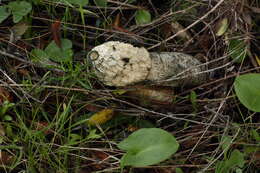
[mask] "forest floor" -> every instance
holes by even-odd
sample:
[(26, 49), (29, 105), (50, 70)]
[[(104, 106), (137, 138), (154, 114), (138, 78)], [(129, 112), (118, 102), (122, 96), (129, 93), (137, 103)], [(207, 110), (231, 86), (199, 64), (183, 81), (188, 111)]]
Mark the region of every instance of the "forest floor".
[[(260, 115), (260, 102), (259, 77), (248, 82), (248, 94), (240, 96), (247, 91), (236, 89), (235, 82), (242, 82), (240, 76), (260, 73), (260, 2), (256, 0), (163, 0), (159, 1), (145, 0), (141, 1), (133, 0), (52, 0), (26, 0), (20, 1), (1, 0), (0, 5), (0, 165), (1, 172), (25, 172), (86, 173), (91, 172), (160, 173), (205, 172), (226, 173), (230, 172), (257, 173), (260, 169)], [(93, 73), (90, 60), (86, 57), (93, 47), (112, 40), (129, 43), (139, 47), (145, 47), (151, 52), (183, 52), (197, 58), (206, 66), (205, 72), (207, 79), (199, 84), (180, 87), (141, 86), (137, 92), (130, 90), (137, 86), (130, 86), (126, 88), (106, 86)], [(121, 169), (120, 162), (125, 152), (117, 145), (131, 134), (143, 128), (160, 128), (173, 135), (179, 143), (178, 151), (160, 163), (144, 166), (127, 166)], [(150, 150), (151, 157), (160, 155), (157, 150)], [(247, 104), (251, 100), (256, 100), (254, 105)], [(249, 87), (255, 87), (254, 94)], [(161, 98), (172, 97), (170, 101)], [(94, 117), (94, 123), (88, 121)]]

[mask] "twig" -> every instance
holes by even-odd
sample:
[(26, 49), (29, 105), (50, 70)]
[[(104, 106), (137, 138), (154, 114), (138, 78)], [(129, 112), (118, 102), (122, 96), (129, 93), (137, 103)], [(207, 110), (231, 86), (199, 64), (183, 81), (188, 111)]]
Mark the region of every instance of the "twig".
[(197, 20), (184, 29), (179, 31), (175, 34), (171, 36), (165, 40), (161, 41), (161, 42), (154, 45), (148, 48), (148, 50), (155, 48), (161, 45), (162, 44), (163, 44), (174, 38), (178, 35), (184, 32), (185, 32), (192, 27), (198, 23), (202, 20), (204, 19), (210, 14), (217, 9), (217, 7), (221, 5), (224, 1), (225, 0), (220, 0), (214, 7), (203, 16), (201, 17)]

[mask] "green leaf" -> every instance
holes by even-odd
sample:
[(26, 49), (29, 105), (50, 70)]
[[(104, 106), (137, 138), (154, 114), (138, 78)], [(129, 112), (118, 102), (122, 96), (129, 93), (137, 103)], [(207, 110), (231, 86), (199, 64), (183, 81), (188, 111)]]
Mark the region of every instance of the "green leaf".
[(0, 23), (2, 23), (10, 14), (10, 10), (9, 12), (6, 6), (0, 6)]
[(175, 171), (177, 173), (184, 173), (182, 169), (180, 168), (176, 168)]
[(244, 146), (244, 149), (243, 149), (245, 153), (245, 154), (249, 155), (247, 154), (255, 153), (259, 151), (260, 151), (260, 147), (258, 146)]
[(58, 68), (58, 64), (54, 63), (55, 62), (50, 61), (49, 56), (47, 53), (40, 49), (34, 49), (31, 51), (31, 55), (30, 57), (33, 63), (34, 63), (38, 64), (44, 67), (51, 68)]
[(229, 19), (225, 18), (219, 22), (217, 28), (218, 28), (217, 31), (216, 36), (221, 36), (225, 33), (228, 28), (228, 20)]
[(242, 40), (236, 39), (232, 39), (234, 40), (229, 40), (228, 52), (230, 56), (235, 62), (240, 63), (243, 61), (247, 54), (247, 44)]
[(227, 151), (231, 144), (232, 140), (233, 139), (229, 136), (223, 136), (221, 140), (221, 147), (224, 152), (226, 150)]
[(235, 91), (238, 98), (242, 104), (250, 110), (257, 112), (260, 112), (260, 74), (246, 74), (244, 75), (243, 75), (236, 77), (234, 84)]
[(244, 154), (240, 152), (240, 151), (236, 149), (237, 150), (232, 151), (231, 156), (230, 155), (229, 159), (222, 161), (220, 161), (217, 163), (215, 173), (228, 173), (233, 169), (237, 167), (242, 168), (244, 167), (245, 162), (244, 158)]
[(72, 44), (70, 40), (66, 39), (61, 39), (61, 48), (57, 46), (55, 42), (53, 40), (45, 49), (45, 51), (48, 55), (50, 59), (56, 62), (67, 62), (71, 61), (73, 54), (72, 48)]
[(9, 8), (11, 9), (13, 17), (13, 22), (16, 23), (17, 23), (32, 10), (32, 8), (31, 4), (25, 1), (13, 1), (15, 2), (10, 2), (8, 5)]
[(131, 166), (138, 167), (151, 165), (156, 164), (162, 161), (167, 159), (178, 150), (179, 145), (175, 138), (169, 133), (164, 130), (157, 128), (143, 128), (133, 133), (127, 138), (123, 141), (118, 144), (118, 147), (123, 150), (127, 151), (127, 153), (122, 157), (121, 161), (121, 165), (122, 167), (127, 166)]
[[(66, 3), (70, 3), (76, 5), (82, 6), (86, 6), (89, 2), (89, 0), (62, 0)], [(61, 0), (57, 0), (59, 1)]]
[(195, 91), (191, 91), (190, 96), (190, 100), (192, 104), (192, 106), (195, 112), (197, 112), (197, 95)]
[(151, 13), (150, 15), (149, 11), (145, 10), (138, 10), (135, 15), (135, 20), (137, 25), (147, 24), (147, 23), (151, 22)]
[(5, 115), (3, 118), (3, 120), (8, 121), (12, 121), (14, 119), (9, 115)]
[(89, 139), (97, 139), (102, 137), (102, 136), (96, 133), (96, 129), (92, 129), (94, 130), (90, 130), (89, 133), (86, 138)]
[(94, 1), (97, 7), (98, 6), (103, 7), (107, 7), (107, 0), (94, 0)]
[(232, 168), (236, 167), (237, 165), (239, 168), (243, 168), (243, 167), (245, 163), (244, 156), (245, 155), (238, 150), (236, 149), (232, 152), (227, 164), (227, 167)]
[(254, 140), (255, 140), (259, 142), (260, 142), (260, 134), (256, 131), (258, 130), (253, 129), (249, 131), (251, 132), (250, 133)]

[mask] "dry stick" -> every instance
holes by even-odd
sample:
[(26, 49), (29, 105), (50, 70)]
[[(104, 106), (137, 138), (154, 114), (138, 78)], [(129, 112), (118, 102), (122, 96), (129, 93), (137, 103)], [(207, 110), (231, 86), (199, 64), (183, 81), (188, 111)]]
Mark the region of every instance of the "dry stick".
[(155, 48), (161, 45), (174, 38), (178, 35), (184, 32), (185, 32), (192, 27), (198, 23), (202, 20), (206, 18), (209, 14), (216, 10), (217, 7), (221, 5), (224, 1), (225, 0), (220, 0), (214, 7), (203, 16), (193, 23), (184, 29), (178, 32), (165, 40), (160, 42), (161, 43), (158, 43), (148, 48), (148, 50)]
[[(40, 103), (42, 102), (40, 101), (29, 94), (20, 87), (18, 87), (21, 91), (25, 97), (26, 99), (29, 103), (30, 104), (31, 104), (28, 98), (26, 97), (28, 97), (34, 100), (35, 101), (39, 102)], [(15, 84), (17, 83), (2, 70), (0, 68), (0, 72), (12, 83)], [(9, 83), (8, 86), (10, 86)]]
[[(4, 81), (0, 79), (0, 86), (2, 86), (9, 87), (11, 91), (21, 100), (22, 100), (22, 97), (11, 87), (8, 86), (10, 85)], [(2, 84), (1, 85), (1, 83), (2, 83)]]
[[(220, 104), (220, 105), (214, 116), (213, 115), (212, 119), (205, 129), (203, 133), (200, 137), (198, 141), (197, 141), (195, 145), (192, 149), (188, 156), (187, 155), (187, 159), (188, 159), (199, 144), (203, 137), (204, 137), (210, 126), (212, 126), (217, 117), (218, 116), (221, 109), (224, 105), (226, 101), (226, 99), (224, 99)], [(227, 95), (227, 98), (230, 93), (232, 89), (230, 89)]]
[(211, 126), (218, 127), (222, 127), (222, 126), (206, 123), (197, 121), (184, 118), (179, 118), (181, 117), (172, 116), (175, 114), (166, 114), (154, 111), (152, 111), (148, 109), (144, 108), (140, 106), (134, 105), (136, 104), (129, 103), (129, 102), (114, 98), (109, 98), (112, 100), (127, 104), (128, 105), (129, 105), (143, 111), (157, 115), (166, 117), (177, 120), (185, 121), (197, 124), (208, 125), (208, 127)]
[[(62, 22), (61, 20), (61, 24), (65, 24), (76, 27), (85, 28), (101, 31), (106, 32), (115, 33), (127, 35), (131, 35), (128, 33), (126, 33), (121, 31), (109, 29), (105, 29), (96, 27), (89, 25), (84, 25), (72, 23), (66, 22)], [(56, 21), (51, 19), (45, 18), (43, 18), (35, 16), (29, 16), (33, 18), (33, 19), (44, 20), (42, 21), (52, 22), (52, 23)], [(134, 36), (139, 38), (142, 39), (154, 42), (159, 42), (156, 40), (152, 39), (137, 35), (134, 35)]]
[[(159, 26), (160, 25), (161, 25), (167, 22), (167, 19), (172, 21), (172, 18), (171, 17), (178, 14), (184, 13), (196, 6), (198, 5), (194, 5), (192, 6), (191, 6), (183, 10), (180, 10), (175, 12), (169, 11), (171, 12), (167, 14), (165, 13), (163, 14), (158, 18), (147, 24), (142, 24), (141, 27), (148, 27), (147, 28), (146, 30), (144, 29), (139, 32), (138, 35), (141, 35)], [(135, 28), (134, 26), (130, 31), (134, 31), (133, 30), (140, 27), (138, 24)]]
[(31, 62), (27, 61), (12, 54), (5, 52), (1, 50), (0, 49), (0, 54), (2, 54), (3, 55), (11, 58), (22, 62), (30, 65), (35, 65)]
[(257, 68), (250, 69), (240, 72), (238, 72), (234, 74), (232, 74), (228, 76), (212, 81), (198, 86), (190, 89), (179, 94), (176, 96), (180, 96), (188, 93), (195, 90), (196, 89), (203, 87), (204, 87), (217, 83), (221, 81), (226, 80), (230, 78), (236, 77), (236, 76), (250, 72), (256, 70), (260, 69), (260, 67), (255, 67)]
[(207, 171), (208, 168), (217, 161), (218, 161), (221, 156), (224, 155), (224, 154), (229, 148), (233, 142), (237, 137), (240, 131), (240, 129), (238, 129), (236, 133), (232, 139), (229, 145), (228, 144), (228, 148), (227, 146), (218, 157), (217, 157), (211, 162), (201, 171), (198, 173), (203, 173), (203, 172)]
[[(41, 66), (31, 62), (23, 59), (19, 57), (9, 53), (5, 52), (1, 50), (0, 49), (0, 54), (1, 54), (8, 57), (19, 61), (29, 65), (37, 67), (41, 67)], [(58, 69), (52, 68), (54, 69), (50, 68), (45, 68), (48, 70), (61, 73), (64, 73), (64, 71)], [(25, 50), (23, 49), (22, 50), (27, 52), (25, 53), (29, 53)]]

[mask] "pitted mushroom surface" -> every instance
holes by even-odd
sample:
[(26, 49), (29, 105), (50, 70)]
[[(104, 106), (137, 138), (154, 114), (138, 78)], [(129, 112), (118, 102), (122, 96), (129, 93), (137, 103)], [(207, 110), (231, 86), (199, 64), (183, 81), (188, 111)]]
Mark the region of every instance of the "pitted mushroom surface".
[(141, 48), (135, 47), (133, 45), (116, 41), (110, 41), (98, 46), (94, 47), (88, 56), (92, 62), (93, 67), (96, 74), (99, 79), (105, 84), (111, 86), (124, 86), (133, 84), (139, 82), (143, 81), (146, 79), (151, 67), (151, 60), (148, 52), (145, 48)]

